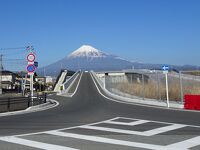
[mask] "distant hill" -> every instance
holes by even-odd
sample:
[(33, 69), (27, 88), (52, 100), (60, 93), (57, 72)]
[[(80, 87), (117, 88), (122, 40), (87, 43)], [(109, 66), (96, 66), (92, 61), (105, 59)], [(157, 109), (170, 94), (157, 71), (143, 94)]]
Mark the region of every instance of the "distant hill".
[[(37, 73), (41, 75), (43, 75), (44, 69), (46, 75), (54, 76), (58, 75), (61, 69), (66, 69), (75, 71), (80, 69), (84, 71), (86, 70), (103, 71), (112, 71), (126, 69), (130, 69), (134, 67), (136, 69), (160, 69), (163, 64), (152, 64), (133, 62), (123, 59), (117, 56), (108, 54), (93, 47), (88, 45), (83, 45), (78, 49), (73, 52), (66, 57), (58, 61), (43, 68), (38, 68)], [(188, 70), (195, 69), (198, 67), (188, 65), (184, 66), (180, 66), (170, 65), (171, 68), (179, 70)]]

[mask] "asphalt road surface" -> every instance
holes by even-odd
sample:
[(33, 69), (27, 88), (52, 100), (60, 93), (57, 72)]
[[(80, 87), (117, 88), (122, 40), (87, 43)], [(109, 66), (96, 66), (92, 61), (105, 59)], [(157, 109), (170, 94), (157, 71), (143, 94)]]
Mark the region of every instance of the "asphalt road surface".
[(189, 112), (151, 107), (142, 106), (119, 103), (107, 98), (108, 97), (99, 87), (90, 73), (83, 73), (80, 79), (80, 84), (78, 84), (78, 89), (73, 97), (51, 96), (50, 98), (57, 100), (60, 104), (56, 107), (48, 110), (26, 114), (0, 117), (0, 150), (6, 150), (10, 149), (15, 150), (29, 150), (37, 149), (60, 150), (75, 150), (79, 149), (84, 150), (142, 150), (150, 149), (163, 150), (182, 150), (187, 149), (196, 150), (200, 150), (200, 113), (196, 112)]

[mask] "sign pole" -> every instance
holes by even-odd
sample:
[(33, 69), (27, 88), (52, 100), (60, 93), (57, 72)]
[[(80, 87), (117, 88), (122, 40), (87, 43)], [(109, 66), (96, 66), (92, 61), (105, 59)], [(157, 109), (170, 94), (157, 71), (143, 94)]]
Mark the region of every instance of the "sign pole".
[(30, 74), (30, 94), (32, 106), (33, 106), (33, 95), (34, 97), (33, 84), (34, 84), (33, 81), (34, 74), (35, 70), (38, 65), (38, 62), (35, 62), (36, 57), (34, 53), (33, 54), (33, 50), (34, 50), (32, 46), (28, 46), (27, 49), (29, 52), (29, 53), (26, 58), (28, 62), (28, 64), (26, 68), (26, 69), (28, 73), (29, 76)]
[(166, 90), (167, 104), (168, 109), (170, 107), (169, 104), (169, 94), (168, 81), (168, 76), (169, 66), (165, 65), (163, 66), (162, 67), (163, 73), (165, 74), (166, 84)]
[(169, 95), (168, 82), (168, 72), (165, 73), (166, 83), (166, 90), (167, 102), (167, 106), (169, 109)]
[(30, 88), (31, 92), (30, 90), (31, 94), (31, 98), (32, 105), (33, 107), (33, 74), (31, 74), (30, 77)]

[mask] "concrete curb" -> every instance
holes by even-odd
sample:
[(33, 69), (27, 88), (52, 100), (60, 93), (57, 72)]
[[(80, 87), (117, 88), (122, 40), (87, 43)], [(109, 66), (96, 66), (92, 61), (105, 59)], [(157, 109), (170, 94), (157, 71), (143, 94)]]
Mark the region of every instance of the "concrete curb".
[(34, 106), (32, 106), (24, 110), (14, 111), (10, 112), (0, 113), (0, 117), (6, 116), (17, 115), (30, 113), (35, 112), (43, 111), (48, 109), (53, 108), (59, 105), (59, 104), (60, 103), (55, 100), (49, 99), (48, 98), (46, 103)]
[[(132, 98), (120, 96), (113, 93), (112, 93), (103, 87), (100, 80), (93, 71), (92, 74), (95, 79), (98, 83), (102, 90), (109, 96), (117, 100), (124, 102), (140, 104), (152, 106), (164, 107), (167, 108), (167, 103), (163, 101), (154, 100), (150, 99), (146, 99), (144, 100)], [(170, 108), (178, 109), (182, 109), (185, 107), (181, 104), (172, 102), (170, 104)]]

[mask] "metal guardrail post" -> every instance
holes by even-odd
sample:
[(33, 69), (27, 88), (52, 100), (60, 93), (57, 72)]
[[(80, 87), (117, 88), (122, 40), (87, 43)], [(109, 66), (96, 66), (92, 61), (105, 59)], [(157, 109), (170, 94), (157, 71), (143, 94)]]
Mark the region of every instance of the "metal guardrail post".
[(45, 92), (42, 97), (43, 103), (46, 103), (46, 99), (47, 95)]
[(28, 98), (28, 107), (30, 107), (30, 100), (31, 100), (29, 96)]
[(145, 98), (145, 87), (144, 78), (144, 74), (142, 74), (142, 88), (143, 86), (142, 95), (144, 101)]
[(9, 102), (7, 104), (7, 108), (9, 112), (10, 110), (10, 99), (9, 97), (7, 102)]
[(183, 94), (183, 90), (182, 77), (181, 71), (179, 71), (179, 75), (180, 83), (180, 91), (181, 101), (182, 105), (184, 103), (183, 100), (184, 102)]

